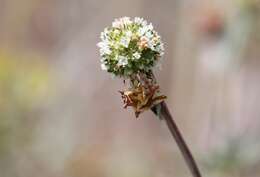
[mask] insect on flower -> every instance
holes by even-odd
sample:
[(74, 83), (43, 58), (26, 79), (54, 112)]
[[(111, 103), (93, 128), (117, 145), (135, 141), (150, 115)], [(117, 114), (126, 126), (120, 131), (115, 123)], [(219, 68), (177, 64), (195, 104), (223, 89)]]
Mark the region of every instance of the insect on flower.
[(101, 61), (101, 68), (116, 76), (123, 78), (124, 84), (128, 86), (127, 90), (119, 91), (123, 100), (124, 108), (131, 107), (134, 109), (136, 118), (144, 111), (151, 109), (159, 118), (163, 117), (166, 122), (168, 127), (177, 143), (190, 170), (193, 176), (194, 177), (201, 177), (200, 172), (180, 132), (171, 115), (165, 102), (166, 96), (160, 94), (160, 90), (153, 73), (153, 68), (160, 65), (160, 60), (164, 53), (164, 47), (161, 38), (155, 30), (152, 24), (148, 24), (143, 18), (135, 17), (133, 21), (128, 17), (124, 17), (115, 20), (112, 24), (112, 27), (107, 27), (101, 34), (101, 42), (97, 44), (100, 49)]
[(152, 108), (151, 107), (165, 99), (166, 97), (160, 94), (159, 87), (156, 83), (155, 78), (151, 77), (153, 68), (160, 65), (160, 59), (164, 51), (163, 45), (161, 38), (155, 30), (152, 24), (148, 24), (144, 19), (137, 17), (132, 20), (128, 17), (123, 17), (115, 20), (112, 24), (112, 27), (107, 27), (101, 34), (101, 41), (96, 45), (100, 48), (101, 62), (101, 68), (116, 76), (124, 78), (124, 80), (130, 80), (128, 89), (124, 91), (120, 91), (124, 104), (125, 108), (129, 106), (133, 107), (137, 118), (142, 111)]

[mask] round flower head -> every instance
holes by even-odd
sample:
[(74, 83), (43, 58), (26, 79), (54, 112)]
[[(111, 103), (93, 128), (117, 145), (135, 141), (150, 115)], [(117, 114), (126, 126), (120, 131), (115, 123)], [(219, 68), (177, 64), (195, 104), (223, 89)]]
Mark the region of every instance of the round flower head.
[(112, 27), (105, 28), (104, 32), (101, 33), (101, 41), (96, 45), (100, 48), (101, 62), (101, 68), (117, 76), (128, 77), (139, 72), (146, 72), (151, 70), (155, 66), (157, 66), (161, 56), (163, 55), (164, 48), (160, 37), (154, 29), (152, 23), (148, 24), (144, 19), (137, 17), (132, 20), (128, 17), (124, 17), (115, 20), (112, 24)]
[(160, 58), (163, 54), (164, 50), (163, 44), (159, 35), (154, 29), (152, 23), (148, 24), (144, 19), (137, 17), (132, 20), (128, 17), (124, 17), (115, 20), (112, 24), (112, 27), (105, 28), (104, 32), (101, 33), (101, 41), (96, 45), (100, 48), (101, 62), (101, 68), (116, 76), (122, 77), (128, 81), (130, 87), (126, 90), (120, 91), (124, 104), (125, 108), (129, 106), (133, 107), (135, 111), (136, 117), (143, 111), (151, 108), (166, 98), (164, 95), (159, 95), (160, 92), (154, 76), (151, 69), (155, 66), (160, 66), (159, 63)]

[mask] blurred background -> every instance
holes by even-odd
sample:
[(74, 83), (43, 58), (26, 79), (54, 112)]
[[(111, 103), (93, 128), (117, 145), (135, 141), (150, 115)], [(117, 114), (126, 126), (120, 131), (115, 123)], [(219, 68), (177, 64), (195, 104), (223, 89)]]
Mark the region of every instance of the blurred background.
[(100, 69), (99, 54), (96, 44), (99, 40), (100, 32), (116, 18), (124, 16), (143, 17), (154, 24), (155, 28), (161, 35), (166, 47), (162, 70), (156, 71), (162, 92), (168, 96), (167, 102), (205, 177), (260, 177), (260, 111), (259, 107), (260, 93), (260, 0), (108, 0), (0, 0), (0, 177), (167, 177), (171, 176), (186, 177), (191, 176), (182, 157), (164, 122), (160, 121), (149, 111), (142, 114), (140, 118), (135, 120), (133, 110), (123, 110), (119, 90), (123, 88), (122, 80), (112, 78)]

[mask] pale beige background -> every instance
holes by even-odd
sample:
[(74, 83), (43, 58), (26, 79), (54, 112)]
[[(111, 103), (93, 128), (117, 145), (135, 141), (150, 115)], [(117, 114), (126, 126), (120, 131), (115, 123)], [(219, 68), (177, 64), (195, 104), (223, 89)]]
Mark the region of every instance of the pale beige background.
[[(18, 128), (9, 138), (13, 139), (8, 152), (4, 152), (6, 158), (0, 159), (0, 177), (128, 177), (166, 177), (170, 176), (185, 177), (190, 175), (180, 154), (164, 123), (160, 121), (150, 112), (144, 112), (137, 121), (132, 110), (124, 110), (118, 92), (123, 86), (121, 79), (113, 79), (106, 73), (100, 69), (99, 54), (96, 46), (100, 32), (116, 18), (123, 16), (141, 16), (153, 23), (155, 28), (161, 35), (166, 47), (162, 70), (156, 73), (162, 92), (168, 96), (167, 102), (201, 169), (204, 176), (247, 177), (259, 177), (259, 119), (260, 115), (259, 102), (260, 95), (259, 6), (257, 0), (253, 6), (248, 2), (231, 0), (227, 1), (191, 0), (180, 1), (176, 0), (108, 0), (0, 0), (0, 49), (16, 55), (18, 68), (21, 58), (28, 56), (36, 56), (44, 60), (50, 75), (51, 85), (47, 85), (52, 91), (44, 96), (40, 103), (30, 109), (24, 120), (35, 120), (17, 124), (16, 126), (30, 125), (34, 130), (28, 135), (31, 139), (29, 143), (21, 147), (17, 141), (25, 141), (26, 137), (20, 137)], [(214, 32), (208, 32), (207, 24), (216, 22), (210, 18), (213, 13), (220, 19), (220, 26), (224, 32), (215, 36)], [(12, 110), (17, 114), (5, 117), (20, 120), (19, 108), (12, 106)]]

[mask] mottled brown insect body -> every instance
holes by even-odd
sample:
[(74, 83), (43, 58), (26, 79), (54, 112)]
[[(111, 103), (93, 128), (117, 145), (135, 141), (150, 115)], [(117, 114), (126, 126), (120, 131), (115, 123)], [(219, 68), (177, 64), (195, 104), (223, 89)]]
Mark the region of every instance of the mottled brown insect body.
[(122, 99), (123, 99), (124, 107), (125, 109), (129, 106), (134, 108), (135, 112), (135, 116), (138, 117), (140, 113), (141, 113), (146, 110), (149, 110), (150, 108), (166, 99), (166, 96), (160, 94), (159, 86), (156, 83), (156, 81), (151, 71), (147, 73), (143, 74), (144, 73), (140, 73), (131, 77), (130, 85), (129, 89), (128, 89), (124, 91), (120, 91)]

